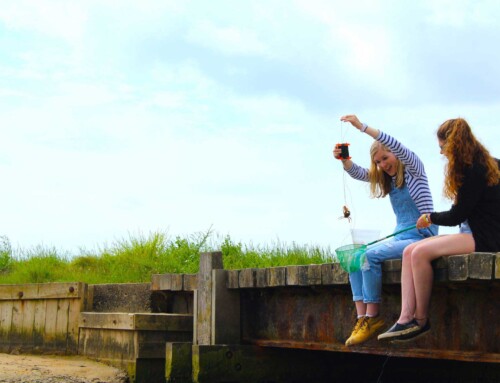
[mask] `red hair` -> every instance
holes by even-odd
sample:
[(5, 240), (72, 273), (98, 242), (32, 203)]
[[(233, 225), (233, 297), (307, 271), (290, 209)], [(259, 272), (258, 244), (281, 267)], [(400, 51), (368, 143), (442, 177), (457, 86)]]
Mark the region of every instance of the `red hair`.
[(462, 185), (465, 169), (476, 163), (483, 165), (486, 169), (486, 181), (488, 186), (497, 185), (500, 181), (500, 172), (497, 161), (491, 156), (489, 152), (475, 137), (467, 121), (461, 118), (447, 120), (441, 124), (437, 132), (438, 139), (444, 142), (442, 149), (443, 154), (447, 157), (448, 161), (445, 170), (445, 181), (443, 193), (447, 197), (455, 201), (459, 189)]

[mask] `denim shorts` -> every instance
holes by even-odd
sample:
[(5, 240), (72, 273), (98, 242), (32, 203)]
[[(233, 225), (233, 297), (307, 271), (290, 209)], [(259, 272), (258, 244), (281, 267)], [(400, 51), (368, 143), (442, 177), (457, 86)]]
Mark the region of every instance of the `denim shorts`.
[(465, 221), (461, 223), (459, 229), (459, 233), (463, 233), (472, 234), (472, 230), (471, 230), (467, 220), (465, 220)]

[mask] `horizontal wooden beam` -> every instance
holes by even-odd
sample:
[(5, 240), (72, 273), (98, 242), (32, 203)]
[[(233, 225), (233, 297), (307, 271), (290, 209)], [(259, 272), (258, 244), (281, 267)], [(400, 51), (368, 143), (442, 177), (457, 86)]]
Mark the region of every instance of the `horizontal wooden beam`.
[(119, 330), (132, 330), (155, 331), (192, 331), (193, 327), (193, 316), (188, 314), (175, 314), (153, 313), (107, 313), (85, 312), (80, 314), (79, 327), (84, 328), (112, 329)]
[(29, 284), (22, 284), (0, 285), (0, 300), (16, 300), (53, 299), (62, 299), (67, 298), (69, 299), (82, 298), (84, 290), (82, 282), (69, 282), (67, 283), (51, 283)]

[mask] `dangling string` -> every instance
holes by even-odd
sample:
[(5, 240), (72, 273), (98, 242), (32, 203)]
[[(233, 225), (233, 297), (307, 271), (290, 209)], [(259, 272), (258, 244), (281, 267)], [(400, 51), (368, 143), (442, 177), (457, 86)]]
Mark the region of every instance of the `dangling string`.
[[(348, 177), (347, 173), (343, 168), (342, 174), (343, 192), (343, 196), (344, 204), (342, 208), (342, 216), (339, 217), (340, 220), (344, 218), (348, 220), (352, 227), (354, 226), (353, 219), (349, 206), (350, 205), (347, 200), (347, 196), (351, 197), (350, 191), (347, 184), (347, 177)], [(347, 146), (350, 145), (346, 143), (345, 137), (348, 129), (344, 129), (345, 123), (341, 121), (340, 123), (341, 141), (346, 147), (346, 152), (348, 157), (348, 151)]]

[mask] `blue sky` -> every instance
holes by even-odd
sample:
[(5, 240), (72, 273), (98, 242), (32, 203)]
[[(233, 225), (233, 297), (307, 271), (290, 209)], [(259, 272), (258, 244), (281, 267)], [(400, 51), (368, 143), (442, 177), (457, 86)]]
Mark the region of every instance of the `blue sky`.
[[(429, 177), (437, 211), (451, 206), (442, 196), (443, 165), (434, 133), (443, 120), (460, 116), (468, 120), (477, 136), (495, 156), (499, 156), (500, 63), (500, 5), (495, 1), (210, 1), (51, 1), (3, 0), (0, 10), (0, 179), (0, 235), (8, 236), (14, 247), (54, 246), (74, 253), (135, 235), (161, 231), (180, 236), (211, 230), (248, 244), (296, 243), (334, 248), (351, 242), (350, 229), (378, 228), (383, 236), (392, 232), (395, 222), (388, 200), (370, 200), (367, 186), (343, 176), (339, 163), (330, 154), (335, 143), (348, 140), (354, 161), (368, 166), (371, 139), (340, 123), (339, 116), (355, 113), (362, 121), (393, 135), (423, 158)], [(345, 200), (351, 210), (353, 221), (339, 220)]]

